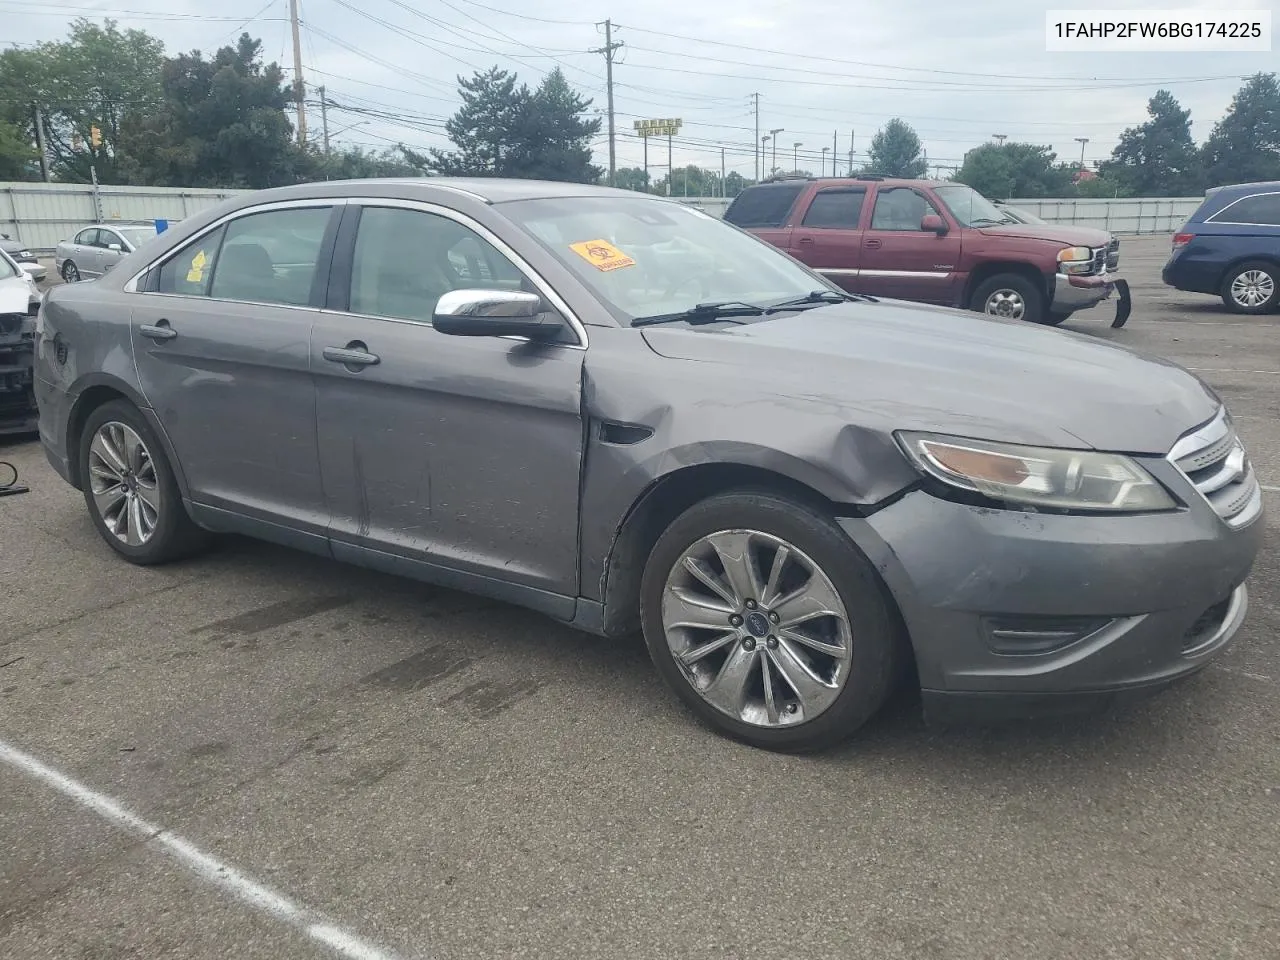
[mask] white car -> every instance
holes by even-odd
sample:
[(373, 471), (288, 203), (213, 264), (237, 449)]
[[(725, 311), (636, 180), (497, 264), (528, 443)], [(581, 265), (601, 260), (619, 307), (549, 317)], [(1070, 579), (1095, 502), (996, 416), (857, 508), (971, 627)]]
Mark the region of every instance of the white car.
[(55, 271), (68, 283), (102, 276), (121, 259), (131, 253), (147, 240), (157, 235), (156, 225), (151, 221), (102, 223), (82, 229), (70, 239), (60, 242), (55, 249)]
[(27, 313), (29, 305), (40, 301), (41, 294), (32, 276), (26, 271), (8, 254), (0, 248), (0, 315), (23, 313)]
[(46, 269), (31, 250), (18, 241), (12, 240), (8, 234), (0, 234), (0, 250), (7, 254), (20, 268), (38, 282), (44, 280), (47, 273)]

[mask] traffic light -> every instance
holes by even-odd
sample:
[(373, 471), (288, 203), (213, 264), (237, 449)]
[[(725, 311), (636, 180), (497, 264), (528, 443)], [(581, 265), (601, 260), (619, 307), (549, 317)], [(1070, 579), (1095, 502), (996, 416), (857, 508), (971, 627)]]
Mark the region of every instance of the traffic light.
[(92, 125), (90, 133), (90, 143), (95, 149), (100, 147), (102, 143), (101, 131), (99, 127), (95, 125)]

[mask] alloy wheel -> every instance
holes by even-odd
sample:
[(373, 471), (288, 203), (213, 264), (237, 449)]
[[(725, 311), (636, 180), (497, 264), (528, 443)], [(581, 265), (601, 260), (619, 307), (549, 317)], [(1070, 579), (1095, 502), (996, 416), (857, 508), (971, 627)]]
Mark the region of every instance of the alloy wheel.
[(1252, 269), (1241, 272), (1232, 282), (1230, 292), (1232, 300), (1240, 307), (1254, 309), (1266, 303), (1275, 295), (1275, 279), (1264, 270)]
[(986, 313), (992, 315), (1009, 319), (1020, 319), (1025, 315), (1026, 305), (1022, 296), (1018, 291), (1006, 288), (993, 291), (986, 301), (985, 308)]
[(80, 274), (75, 264), (71, 262), (67, 262), (63, 267), (62, 274), (64, 281), (68, 283), (74, 283), (80, 281)]
[(848, 681), (853, 643), (848, 613), (831, 580), (809, 556), (780, 537), (754, 530), (721, 530), (698, 539), (682, 554), (669, 573), (662, 594), (662, 621), (666, 642), (685, 679), (707, 703), (736, 720), (762, 727), (790, 726), (814, 719), (832, 705)]
[(90, 444), (88, 458), (89, 481), (95, 507), (107, 530), (123, 543), (135, 547), (145, 545), (153, 536), (161, 516), (162, 500), (154, 462), (146, 444), (132, 427), (116, 421), (108, 421), (97, 430)]

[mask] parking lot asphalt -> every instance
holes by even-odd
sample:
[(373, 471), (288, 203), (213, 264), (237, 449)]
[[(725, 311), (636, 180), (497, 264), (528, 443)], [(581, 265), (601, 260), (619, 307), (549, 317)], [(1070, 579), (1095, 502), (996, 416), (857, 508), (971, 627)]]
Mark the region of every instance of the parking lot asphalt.
[(1158, 282), (1168, 238), (1126, 238), (1121, 260), (1135, 299), (1129, 325), (1112, 331), (1109, 307), (1078, 315), (1068, 327), (1165, 357), (1196, 370), (1228, 400), (1268, 493), (1267, 541), (1251, 582), (1252, 612), (1234, 645), (1207, 670), (1152, 700), (1098, 718), (994, 728), (927, 728), (907, 695), (845, 748), (815, 757), (772, 756), (706, 732), (663, 689), (640, 644), (592, 639), (525, 611), (244, 540), (228, 540), (204, 558), (158, 569), (121, 562), (95, 534), (80, 497), (47, 467), (35, 442), (0, 443), (32, 493), (0, 501), (0, 958), (408, 957), (989, 959), (1273, 958), (1280, 954), (1280, 319), (1231, 316), (1215, 298), (1176, 293)]

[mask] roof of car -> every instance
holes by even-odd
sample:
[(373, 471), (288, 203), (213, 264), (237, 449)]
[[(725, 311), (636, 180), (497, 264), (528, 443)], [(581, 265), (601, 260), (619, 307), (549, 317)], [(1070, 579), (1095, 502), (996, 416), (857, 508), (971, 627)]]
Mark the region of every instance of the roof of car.
[(825, 185), (865, 185), (869, 183), (877, 183), (889, 186), (923, 186), (934, 187), (951, 184), (953, 182), (930, 179), (897, 178), (872, 174), (866, 174), (849, 177), (816, 177), (782, 176), (768, 179), (759, 184), (755, 184), (748, 187), (774, 186), (792, 183), (817, 183)]
[(405, 178), (379, 178), (315, 182), (258, 192), (259, 202), (306, 196), (322, 197), (350, 195), (366, 192), (382, 195), (395, 193), (406, 198), (420, 197), (426, 199), (438, 191), (466, 194), (476, 200), (490, 204), (531, 199), (601, 196), (637, 196), (637, 192), (585, 184), (534, 180), (494, 178), (409, 177)]
[(1211, 188), (1206, 191), (1206, 196), (1211, 196), (1219, 193), (1232, 192), (1250, 193), (1255, 192), (1263, 192), (1273, 190), (1280, 190), (1280, 181), (1261, 181), (1239, 184), (1229, 184)]

